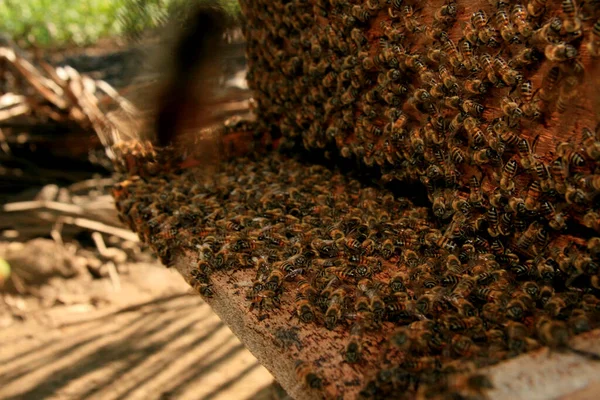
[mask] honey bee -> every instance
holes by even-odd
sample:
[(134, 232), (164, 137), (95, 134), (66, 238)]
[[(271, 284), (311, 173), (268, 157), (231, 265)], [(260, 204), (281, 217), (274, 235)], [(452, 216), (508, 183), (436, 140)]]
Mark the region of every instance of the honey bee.
[(457, 13), (457, 5), (455, 2), (451, 2), (443, 5), (435, 11), (434, 15), (434, 19), (437, 23), (442, 24), (446, 26), (450, 26), (456, 21)]
[(544, 53), (547, 59), (553, 62), (563, 62), (574, 59), (578, 54), (577, 49), (573, 46), (569, 44), (563, 43), (557, 44), (550, 44), (545, 46)]
[(581, 143), (585, 151), (585, 152), (589, 159), (596, 161), (600, 159), (600, 143), (595, 134), (587, 127), (582, 129), (582, 139)]
[(509, 350), (518, 354), (531, 350), (538, 347), (537, 343), (528, 337), (529, 335), (529, 329), (523, 323), (515, 321), (510, 321), (506, 324), (505, 331), (507, 339), (507, 343)]
[(576, 89), (578, 82), (577, 78), (573, 76), (569, 76), (562, 82), (559, 88), (559, 95), (556, 104), (556, 108), (559, 113), (564, 113), (568, 107), (570, 102), (576, 97), (578, 93)]
[(481, 95), (487, 93), (487, 86), (481, 80), (477, 79), (466, 79), (464, 82), (464, 90), (468, 93), (475, 95)]
[(527, 10), (529, 14), (533, 17), (538, 17), (546, 10), (546, 6), (547, 0), (529, 0), (527, 6)]
[(416, 16), (413, 7), (409, 5), (405, 5), (402, 10), (402, 17), (405, 29), (409, 32), (413, 33), (417, 33), (422, 31), (423, 29)]
[(343, 288), (339, 288), (334, 291), (331, 296), (329, 300), (329, 305), (326, 311), (325, 316), (325, 325), (328, 330), (333, 330), (338, 321), (341, 317), (342, 313), (342, 306), (345, 299), (347, 293)]
[(296, 312), (299, 319), (301, 321), (304, 323), (308, 323), (312, 322), (315, 318), (315, 313), (313, 308), (309, 301), (305, 296), (305, 295), (299, 292), (296, 296)]
[(600, 189), (600, 175), (587, 175), (579, 179), (579, 184), (585, 188), (588, 192), (590, 192), (594, 193), (599, 191)]
[(504, 165), (500, 179), (500, 188), (507, 192), (511, 192), (514, 188), (514, 178), (517, 172), (517, 162), (513, 157)]
[(459, 86), (455, 76), (447, 69), (442, 65), (443, 66), (440, 66), (438, 71), (439, 71), (442, 82), (447, 90), (451, 93), (456, 93), (458, 90)]
[(495, 151), (490, 148), (483, 148), (485, 149), (476, 150), (473, 152), (471, 160), (473, 164), (478, 165), (483, 165), (489, 163), (496, 163), (498, 160), (498, 155)]
[(493, 61), (495, 69), (502, 80), (508, 87), (513, 87), (519, 83), (522, 79), (522, 75), (517, 71), (511, 68), (507, 62), (503, 58), (496, 56)]
[(486, 53), (480, 56), (480, 59), (482, 63), (486, 76), (492, 85), (497, 86), (499, 85), (500, 81), (496, 74), (494, 63), (490, 55)]
[(568, 204), (577, 204), (581, 205), (585, 203), (587, 199), (587, 195), (580, 189), (569, 186), (566, 190), (565, 194), (565, 198)]
[(546, 23), (541, 27), (533, 32), (531, 39), (532, 42), (540, 45), (549, 44), (555, 43), (558, 39), (562, 26), (562, 21), (557, 17), (553, 17)]
[(590, 33), (590, 36), (586, 45), (589, 52), (592, 57), (600, 57), (600, 19), (598, 19), (594, 25)]
[(573, 40), (576, 39), (582, 35), (582, 24), (581, 20), (579, 16), (579, 11), (575, 4), (575, 0), (563, 0), (561, 4), (563, 13), (566, 17), (562, 24), (562, 28), (568, 37), (569, 40)]
[(558, 66), (553, 66), (555, 67), (550, 68), (547, 73), (543, 76), (542, 84), (539, 90), (539, 98), (545, 102), (550, 102), (555, 95), (556, 83), (558, 82), (560, 75), (560, 70)]
[(250, 294), (249, 299), (251, 301), (250, 310), (251, 311), (258, 306), (260, 310), (271, 309), (279, 306), (279, 296), (275, 292), (271, 291), (264, 290), (257, 293), (254, 292)]
[(457, 47), (455, 44), (445, 32), (442, 32), (440, 38), (442, 42), (443, 49), (447, 56), (450, 63), (454, 69), (459, 70), (464, 67), (462, 54), (459, 52)]
[(525, 38), (527, 38), (531, 36), (533, 32), (533, 28), (528, 21), (528, 17), (526, 9), (520, 4), (514, 4), (511, 14), (512, 19), (516, 26), (519, 33)]
[(544, 201), (539, 208), (543, 216), (547, 218), (549, 222), (549, 226), (553, 229), (558, 231), (563, 230), (566, 226), (566, 215), (563, 213), (556, 213), (554, 206), (548, 201)]
[(471, 100), (464, 100), (462, 104), (462, 109), (466, 114), (480, 115), (483, 113), (484, 109), (483, 105), (482, 105)]
[(450, 342), (450, 347), (453, 352), (458, 356), (467, 357), (471, 357), (481, 352), (481, 348), (475, 344), (471, 338), (465, 335), (455, 334), (452, 338)]
[(515, 27), (511, 22), (508, 15), (507, 11), (503, 8), (499, 8), (497, 12), (495, 17), (495, 21), (496, 25), (500, 32), (500, 36), (501, 36), (503, 40), (510, 44), (519, 43), (520, 41), (517, 35)]
[(523, 116), (523, 112), (517, 103), (512, 99), (508, 97), (503, 97), (501, 103), (501, 108), (504, 114), (508, 118), (509, 125), (514, 126), (516, 121), (517, 121)]
[(538, 181), (533, 181), (531, 184), (524, 200), (524, 206), (528, 211), (532, 211), (536, 209), (538, 204), (538, 201), (541, 195), (541, 190), (540, 185)]
[(350, 338), (345, 350), (345, 360), (349, 363), (356, 363), (360, 361), (362, 354), (362, 345), (363, 331), (364, 329), (361, 323), (355, 323), (350, 330)]
[(488, 18), (486, 14), (482, 9), (472, 14), (471, 19), (471, 23), (477, 33), (477, 36), (480, 41), (485, 44), (488, 44), (490, 40), (493, 36), (493, 32), (489, 26)]
[(323, 384), (323, 379), (318, 376), (314, 371), (313, 373), (312, 367), (307, 362), (300, 360), (295, 360), (295, 372), (298, 378), (305, 384), (309, 387), (313, 389), (321, 389)]

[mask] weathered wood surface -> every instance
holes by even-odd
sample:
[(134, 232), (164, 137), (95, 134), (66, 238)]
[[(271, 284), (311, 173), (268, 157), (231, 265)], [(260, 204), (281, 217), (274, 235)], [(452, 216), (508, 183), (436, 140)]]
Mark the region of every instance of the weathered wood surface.
[[(376, 366), (371, 356), (368, 361), (359, 365), (348, 365), (343, 358), (344, 344), (348, 337), (348, 331), (328, 331), (299, 323), (296, 318), (290, 319), (294, 312), (293, 304), (282, 300), (281, 309), (268, 311), (268, 319), (260, 321), (256, 313), (248, 312), (248, 301), (244, 294), (253, 279), (251, 271), (237, 271), (230, 275), (226, 274), (213, 275), (216, 296), (204, 299), (260, 362), (269, 370), (286, 391), (296, 400), (307, 400), (321, 398), (324, 393), (308, 389), (298, 378), (294, 370), (294, 359), (298, 358), (315, 362), (332, 386), (328, 386), (327, 397), (350, 399), (356, 398), (361, 387), (352, 383), (364, 381), (364, 376), (371, 374)], [(490, 400), (512, 399), (517, 400), (568, 399), (579, 400), (596, 399), (600, 388), (600, 363), (574, 354), (554, 352), (544, 348), (480, 371), (488, 373), (495, 388), (486, 392)], [(600, 329), (581, 335), (573, 341), (574, 347), (600, 353)], [(174, 267), (189, 281), (193, 280), (189, 273), (197, 261), (194, 255), (179, 257)], [(371, 338), (373, 344), (384, 340), (384, 331)], [(372, 350), (376, 356), (378, 350), (375, 346)]]

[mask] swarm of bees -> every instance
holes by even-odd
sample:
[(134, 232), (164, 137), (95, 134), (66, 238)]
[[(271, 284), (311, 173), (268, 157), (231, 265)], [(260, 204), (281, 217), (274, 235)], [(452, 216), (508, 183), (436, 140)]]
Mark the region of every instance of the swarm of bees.
[[(144, 242), (149, 243), (165, 265), (171, 266), (180, 251), (196, 253), (198, 260), (191, 272), (191, 285), (208, 298), (214, 293), (211, 275), (245, 269), (253, 270), (254, 279), (247, 289), (248, 307), (263, 318), (279, 306), (284, 295), (294, 302), (293, 316), (299, 324), (308, 324), (320, 329), (348, 331), (347, 342), (339, 344), (346, 363), (363, 363), (368, 337), (395, 326), (377, 356), (382, 369), (366, 384), (362, 394), (366, 397), (386, 397), (398, 392), (413, 397), (418, 390), (425, 394), (451, 388), (451, 374), (470, 371), (546, 345), (568, 350), (568, 337), (597, 327), (600, 321), (599, 278), (596, 253), (600, 252), (600, 238), (591, 239), (587, 245), (550, 249), (545, 256), (524, 256), (521, 248), (541, 245), (540, 222), (534, 220), (514, 246), (505, 246), (501, 238), (491, 238), (487, 229), (500, 226), (500, 222), (472, 221), (460, 225), (440, 224), (427, 207), (417, 207), (408, 200), (363, 184), (322, 166), (304, 164), (273, 153), (259, 157), (260, 161), (238, 157), (224, 164), (212, 180), (197, 182), (195, 170), (188, 170), (177, 176), (132, 177), (115, 187), (116, 203), (124, 222), (137, 231)], [(328, 383), (313, 364), (299, 360), (295, 366), (301, 380), (309, 388), (320, 389)], [(461, 207), (474, 207), (469, 198)]]
[[(535, 151), (540, 137), (535, 133), (570, 111), (580, 98), (590, 65), (600, 58), (600, 4), (596, 1), (490, 1), (480, 7), (451, 1), (436, 2), (436, 7), (405, 0), (241, 1), (248, 44), (249, 84), (255, 94), (258, 133), (271, 137), (283, 149), (308, 150), (355, 160), (383, 184), (396, 189), (408, 181), (424, 185), (431, 207), (419, 207), (380, 188), (367, 187), (341, 173), (274, 154), (228, 160), (211, 180), (198, 182), (189, 171), (174, 179), (155, 173), (129, 179), (114, 189), (121, 217), (154, 249), (166, 266), (174, 263), (177, 248), (199, 253), (190, 283), (204, 296), (213, 295), (212, 273), (249, 268), (256, 275), (247, 293), (248, 308), (264, 317), (285, 298), (294, 302), (294, 316), (299, 323), (348, 333), (340, 347), (346, 363), (359, 365), (375, 356), (380, 369), (367, 377), (360, 395), (366, 398), (430, 398), (461, 390), (478, 397), (493, 385), (485, 376), (457, 379), (454, 374), (467, 373), (543, 346), (569, 351), (569, 338), (600, 325), (600, 237), (600, 211), (597, 200), (600, 189), (600, 125), (578, 126), (570, 140), (558, 141), (546, 155)], [(318, 390), (330, 384), (315, 365), (298, 359), (295, 372), (307, 387)], [(378, 354), (367, 354), (366, 339), (380, 331), (390, 332)]]

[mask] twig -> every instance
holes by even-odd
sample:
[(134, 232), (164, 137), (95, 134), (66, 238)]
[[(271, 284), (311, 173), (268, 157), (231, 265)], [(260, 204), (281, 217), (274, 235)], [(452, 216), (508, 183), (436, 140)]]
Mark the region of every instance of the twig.
[(79, 182), (77, 182), (69, 186), (68, 189), (71, 192), (76, 192), (93, 188), (101, 188), (113, 185), (115, 182), (113, 178), (102, 178), (100, 179), (96, 178), (86, 180)]
[(64, 217), (64, 223), (68, 223), (79, 227), (97, 231), (122, 238), (122, 239), (134, 242), (139, 242), (139, 238), (136, 233), (125, 229), (110, 226), (97, 221), (92, 220), (84, 218), (80, 218)]
[(67, 109), (67, 102), (61, 97), (64, 92), (55, 82), (42, 76), (33, 65), (23, 58), (17, 56), (12, 49), (5, 47), (0, 47), (0, 57), (4, 58), (9, 61), (34, 88), (47, 100), (52, 103), (57, 107), (61, 109)]
[(63, 203), (54, 201), (36, 200), (31, 201), (27, 201), (8, 203), (3, 206), (3, 211), (8, 212), (13, 212), (34, 210), (47, 209), (66, 213), (75, 214), (83, 214), (84, 210), (82, 207), (76, 205)]
[(115, 265), (113, 261), (109, 261), (106, 265), (109, 277), (114, 288), (117, 293), (121, 290), (121, 287), (119, 275)]
[(102, 236), (99, 232), (95, 232), (91, 235), (100, 254), (103, 255), (105, 254), (107, 249), (106, 245)]

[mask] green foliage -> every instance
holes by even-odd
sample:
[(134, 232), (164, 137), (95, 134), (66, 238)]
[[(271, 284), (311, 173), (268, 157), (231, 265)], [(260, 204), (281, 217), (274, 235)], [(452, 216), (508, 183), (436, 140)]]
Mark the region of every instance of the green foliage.
[[(190, 0), (0, 0), (0, 31), (8, 34), (22, 45), (33, 44), (41, 47), (71, 45), (86, 45), (96, 42), (99, 38), (126, 35), (133, 38), (144, 30), (161, 26), (170, 18), (182, 9), (181, 4)], [(231, 14), (239, 13), (239, 6), (236, 0), (217, 0)], [(192, 1), (205, 2), (210, 0), (191, 0)]]

